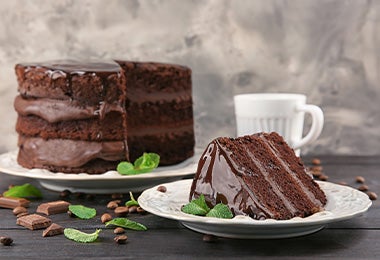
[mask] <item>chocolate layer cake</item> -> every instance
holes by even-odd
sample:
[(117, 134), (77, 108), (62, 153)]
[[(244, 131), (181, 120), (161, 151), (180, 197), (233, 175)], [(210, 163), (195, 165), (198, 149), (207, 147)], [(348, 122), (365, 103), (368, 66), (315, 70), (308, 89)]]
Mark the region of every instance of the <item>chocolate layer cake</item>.
[(191, 187), (190, 200), (197, 198), (204, 193), (207, 202), (211, 207), (221, 202), (228, 205), (235, 215), (248, 215), (255, 219), (264, 219), (268, 218), (282, 220), (297, 217), (305, 217), (322, 210), (326, 202), (325, 194), (314, 180), (306, 173), (305, 168), (300, 158), (295, 155), (293, 150), (289, 147), (281, 136), (276, 133), (260, 133), (252, 135), (235, 138), (220, 137), (214, 140), (209, 144), (200, 159), (197, 171)]
[(99, 62), (56, 61), (52, 62), (16, 65), (16, 73), (19, 85), (18, 89), (20, 94), (15, 100), (15, 108), (18, 113), (16, 130), (19, 134), (19, 148), (18, 161), (20, 165), (29, 168), (43, 168), (56, 172), (78, 173), (83, 172), (96, 174), (115, 169), (118, 162), (124, 160), (133, 161), (145, 152), (155, 152), (161, 156), (160, 165), (169, 165), (178, 163), (193, 156), (194, 140), (191, 86), (191, 70), (183, 66), (157, 63), (142, 63), (122, 61), (113, 62)]

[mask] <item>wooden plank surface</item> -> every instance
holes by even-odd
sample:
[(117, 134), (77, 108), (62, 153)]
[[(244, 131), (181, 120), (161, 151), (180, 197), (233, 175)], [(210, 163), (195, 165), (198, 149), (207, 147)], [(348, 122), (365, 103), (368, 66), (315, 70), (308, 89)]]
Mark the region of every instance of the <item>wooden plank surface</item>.
[[(41, 259), (46, 258), (82, 258), (96, 257), (100, 258), (141, 259), (153, 258), (164, 259), (199, 259), (222, 258), (229, 259), (234, 258), (245, 259), (257, 257), (307, 258), (353, 258), (357, 259), (370, 258), (375, 259), (380, 257), (380, 209), (378, 200), (374, 201), (373, 206), (365, 215), (349, 220), (331, 224), (319, 232), (309, 235), (296, 238), (267, 240), (259, 240), (219, 239), (212, 243), (202, 241), (203, 235), (189, 230), (176, 221), (168, 220), (149, 214), (144, 215), (134, 214), (127, 217), (148, 226), (148, 231), (127, 231), (128, 243), (124, 245), (118, 245), (113, 241), (114, 235), (111, 229), (106, 229), (100, 220), (100, 214), (109, 211), (106, 207), (107, 202), (111, 200), (111, 195), (96, 195), (94, 199), (78, 198), (72, 195), (68, 201), (74, 204), (81, 204), (96, 208), (98, 213), (94, 219), (88, 220), (82, 220), (71, 218), (66, 214), (61, 214), (50, 216), (53, 221), (65, 227), (77, 228), (89, 233), (98, 228), (103, 229), (97, 242), (90, 244), (81, 244), (66, 239), (63, 235), (46, 238), (42, 237), (42, 230), (30, 231), (16, 224), (16, 218), (9, 209), (0, 209), (0, 236), (11, 236), (15, 243), (11, 246), (0, 246), (0, 259), (7, 258), (19, 259), (24, 257)], [(321, 156), (325, 174), (329, 175), (329, 181), (334, 182), (346, 181), (350, 186), (357, 187), (354, 176), (361, 175), (366, 178), (366, 183), (371, 190), (379, 194), (380, 188), (380, 157), (341, 157)], [(28, 182), (40, 187), (38, 183), (32, 179), (15, 177), (0, 173), (0, 191), (5, 191), (10, 184), (18, 185)], [(58, 193), (49, 191), (41, 188), (45, 199), (32, 202), (29, 211), (34, 212), (40, 203), (60, 199)], [(303, 159), (307, 162), (311, 162), (311, 157)], [(125, 194), (123, 201), (129, 198)]]

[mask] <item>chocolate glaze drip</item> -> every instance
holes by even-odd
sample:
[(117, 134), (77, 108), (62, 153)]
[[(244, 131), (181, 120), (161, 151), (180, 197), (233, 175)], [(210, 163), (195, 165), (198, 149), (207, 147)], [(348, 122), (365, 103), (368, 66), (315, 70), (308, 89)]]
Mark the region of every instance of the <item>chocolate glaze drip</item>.
[(250, 192), (243, 180), (239, 176), (244, 175), (244, 170), (238, 167), (231, 158), (231, 153), (222, 147), (218, 141), (215, 140), (208, 145), (199, 162), (197, 173), (192, 184), (190, 195), (190, 200), (197, 198), (202, 194), (204, 194), (207, 203), (212, 207), (219, 203), (227, 204), (235, 215), (249, 215), (256, 219), (263, 219), (273, 216), (270, 211), (260, 204), (254, 193)]

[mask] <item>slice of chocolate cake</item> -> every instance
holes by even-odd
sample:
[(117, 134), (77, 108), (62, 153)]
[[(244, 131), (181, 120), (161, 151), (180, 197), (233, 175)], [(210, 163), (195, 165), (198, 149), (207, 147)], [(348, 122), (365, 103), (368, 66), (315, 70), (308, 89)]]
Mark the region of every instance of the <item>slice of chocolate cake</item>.
[(260, 133), (236, 138), (221, 137), (212, 141), (207, 147), (200, 159), (197, 171), (192, 184), (190, 194), (190, 200), (197, 198), (203, 193), (207, 202), (211, 207), (221, 202), (228, 205), (235, 215), (248, 215), (255, 219), (272, 219), (283, 220), (295, 217), (305, 217), (322, 210), (326, 202), (326, 196), (315, 181), (306, 173), (305, 168), (300, 158), (295, 155), (293, 150), (289, 147), (281, 136), (276, 133)]

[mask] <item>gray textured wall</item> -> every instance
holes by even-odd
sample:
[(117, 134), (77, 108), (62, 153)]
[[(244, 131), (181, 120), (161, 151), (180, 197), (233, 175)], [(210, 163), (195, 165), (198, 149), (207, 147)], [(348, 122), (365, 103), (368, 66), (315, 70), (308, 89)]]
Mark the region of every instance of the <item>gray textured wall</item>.
[(15, 149), (17, 140), (14, 128), (16, 116), (12, 104), (17, 87), (13, 69), (15, 63), (23, 61), (36, 61), (66, 58), (118, 58), (145, 61), (173, 62), (190, 66), (193, 70), (194, 103), (197, 145), (202, 148), (211, 138), (218, 136), (235, 135), (235, 124), (232, 98), (234, 94), (249, 92), (295, 92), (308, 94), (308, 102), (322, 106), (325, 114), (325, 126), (321, 136), (316, 142), (303, 149), (303, 154), (312, 153), (348, 154), (365, 155), (380, 154), (380, 72), (380, 1), (346, 1), (342, 0), (254, 1), (198, 0), (189, 1), (167, 0), (111, 0), (107, 1), (95, 0), (75, 1), (63, 0), (51, 1), (33, 0), (0, 1), (0, 151)]

